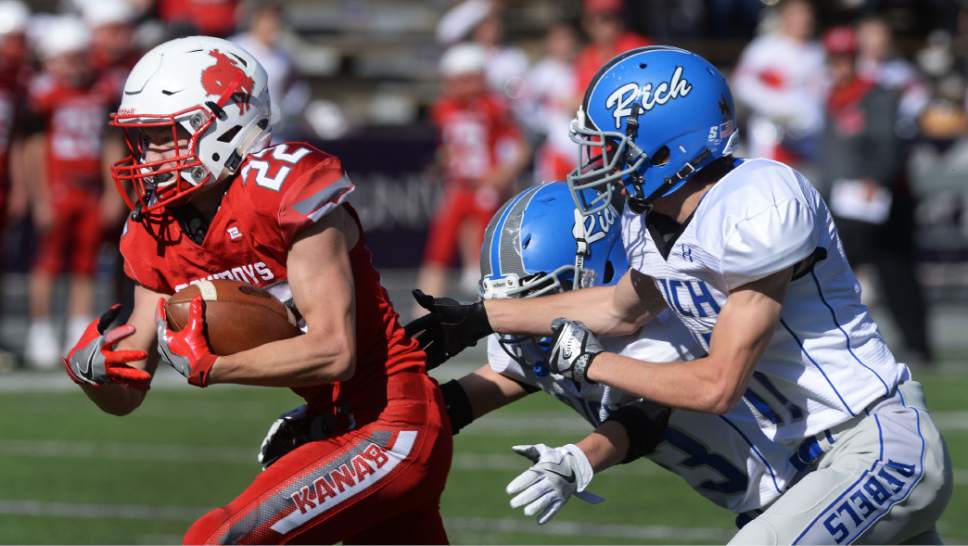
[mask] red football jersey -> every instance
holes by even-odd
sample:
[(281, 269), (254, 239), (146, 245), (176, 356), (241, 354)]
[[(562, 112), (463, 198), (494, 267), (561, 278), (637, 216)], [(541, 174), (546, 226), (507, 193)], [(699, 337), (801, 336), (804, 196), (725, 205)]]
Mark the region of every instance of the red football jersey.
[(446, 181), (464, 183), (473, 186), (504, 159), (503, 152), (505, 146), (518, 143), (521, 139), (520, 133), (507, 106), (498, 96), (488, 93), (467, 101), (461, 101), (448, 97), (441, 98), (434, 104), (432, 116), (440, 131), (445, 160)]
[[(22, 89), (15, 78), (0, 74), (0, 194), (4, 194), (9, 181), (9, 153), (15, 131)], [(1, 197), (0, 202), (4, 202)]]
[[(125, 271), (134, 281), (156, 292), (171, 294), (193, 282), (206, 279), (233, 279), (266, 288), (283, 302), (292, 305), (287, 279), (286, 258), (298, 234), (338, 206), (345, 207), (360, 225), (356, 213), (344, 200), (354, 187), (342, 168), (340, 160), (305, 143), (283, 143), (248, 156), (230, 184), (201, 244), (196, 243), (183, 233), (177, 221), (169, 217), (136, 222), (129, 217), (120, 242)], [(397, 372), (425, 368), (425, 356), (414, 341), (406, 335), (373, 266), (361, 229), (360, 239), (349, 253), (354, 279), (356, 309), (357, 363), (354, 377), (346, 382), (294, 390), (306, 399), (312, 410), (321, 412), (340, 411), (340, 404), (347, 403), (357, 420), (375, 418), (386, 400), (386, 377)]]
[(47, 178), (53, 193), (63, 188), (99, 191), (102, 187), (102, 155), (104, 126), (109, 112), (117, 102), (120, 95), (119, 80), (113, 75), (98, 78), (91, 85), (83, 87), (72, 87), (57, 82), (46, 74), (37, 77), (30, 85), (28, 103), (32, 113), (42, 121), (47, 140)]

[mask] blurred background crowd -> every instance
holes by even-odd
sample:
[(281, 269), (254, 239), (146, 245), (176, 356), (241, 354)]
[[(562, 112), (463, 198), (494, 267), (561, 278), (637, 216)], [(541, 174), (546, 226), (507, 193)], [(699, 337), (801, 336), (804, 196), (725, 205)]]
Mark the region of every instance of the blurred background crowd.
[(503, 199), (525, 184), (564, 178), (578, 158), (567, 132), (588, 82), (607, 59), (629, 48), (658, 43), (681, 46), (706, 56), (731, 80), (742, 129), (742, 155), (773, 157), (801, 169), (824, 193), (838, 221), (847, 251), (864, 284), (866, 298), (893, 316), (901, 351), (912, 363), (933, 363), (929, 305), (968, 304), (968, 2), (953, 0), (435, 0), (292, 0), (284, 2), (224, 0), (0, 0), (0, 199), (3, 267), (0, 369), (58, 367), (59, 357), (107, 302), (123, 300), (130, 288), (120, 272), (116, 243), (126, 211), (110, 178), (110, 165), (127, 152), (120, 134), (106, 123), (120, 96), (125, 75), (144, 51), (169, 38), (202, 33), (228, 38), (252, 52), (269, 75), (275, 140), (305, 140), (341, 157), (358, 187), (352, 199), (361, 212), (378, 267), (419, 272), (411, 282), (431, 293), (475, 293), (482, 230)]

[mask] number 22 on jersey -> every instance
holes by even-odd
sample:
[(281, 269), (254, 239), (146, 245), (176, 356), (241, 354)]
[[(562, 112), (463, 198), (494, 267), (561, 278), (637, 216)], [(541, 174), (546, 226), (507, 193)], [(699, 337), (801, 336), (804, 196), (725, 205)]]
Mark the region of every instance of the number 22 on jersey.
[[(253, 155), (242, 169), (241, 174), (244, 181), (250, 181), (250, 174), (255, 173), (254, 182), (259, 186), (278, 192), (291, 171), (291, 167), (311, 152), (307, 149), (302, 147), (295, 147), (294, 152), (288, 153), (288, 144), (280, 144), (271, 148), (265, 149)], [(271, 153), (272, 159), (281, 163), (274, 173), (270, 171), (272, 164), (267, 159), (267, 155)]]

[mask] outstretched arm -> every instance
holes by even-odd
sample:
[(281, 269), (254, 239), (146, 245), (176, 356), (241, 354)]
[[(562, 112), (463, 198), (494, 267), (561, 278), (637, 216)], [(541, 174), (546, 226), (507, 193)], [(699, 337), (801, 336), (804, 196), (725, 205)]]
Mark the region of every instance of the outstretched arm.
[(648, 277), (634, 270), (629, 270), (615, 285), (568, 291), (558, 294), (536, 298), (487, 300), (484, 304), (490, 324), (496, 332), (521, 334), (546, 335), (551, 333), (550, 325), (555, 318), (562, 317), (581, 321), (594, 333), (608, 336), (631, 335), (663, 309), (665, 305), (652, 280)]
[(650, 363), (605, 352), (593, 356), (586, 373), (589, 380), (606, 384), (670, 407), (721, 414), (729, 411), (741, 396), (757, 362), (769, 343), (782, 311), (785, 294), (792, 276), (792, 268), (791, 267), (740, 287), (731, 292), (713, 330), (708, 356), (694, 360), (669, 363)]

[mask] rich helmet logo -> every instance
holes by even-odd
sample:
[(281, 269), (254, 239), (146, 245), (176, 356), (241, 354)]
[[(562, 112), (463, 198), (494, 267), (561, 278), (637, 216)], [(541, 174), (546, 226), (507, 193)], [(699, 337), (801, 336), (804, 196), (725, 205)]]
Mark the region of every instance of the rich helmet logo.
[(207, 95), (223, 97), (228, 91), (231, 99), (235, 101), (243, 112), (248, 105), (249, 99), (253, 93), (254, 83), (253, 79), (247, 75), (235, 60), (217, 49), (209, 50), (209, 55), (215, 58), (216, 63), (202, 70), (201, 79), (201, 84)]
[(622, 119), (632, 113), (631, 105), (637, 100), (640, 102), (643, 112), (647, 112), (672, 100), (688, 95), (693, 88), (689, 81), (682, 76), (683, 70), (682, 66), (677, 66), (669, 80), (654, 85), (650, 82), (640, 86), (636, 83), (627, 83), (614, 91), (606, 98), (606, 107), (612, 111), (616, 129), (620, 129)]
[(573, 235), (576, 240), (584, 240), (587, 244), (591, 244), (607, 237), (608, 232), (617, 219), (615, 210), (611, 207), (608, 207), (600, 212), (585, 216), (577, 209), (574, 210), (574, 216)]

